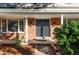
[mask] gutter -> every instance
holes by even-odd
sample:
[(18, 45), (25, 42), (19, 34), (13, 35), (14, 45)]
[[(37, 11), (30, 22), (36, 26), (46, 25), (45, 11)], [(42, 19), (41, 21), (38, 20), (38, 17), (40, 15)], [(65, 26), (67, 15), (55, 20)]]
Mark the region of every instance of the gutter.
[(41, 12), (46, 13), (79, 13), (79, 8), (77, 9), (63, 9), (65, 8), (62, 9), (58, 8), (60, 9), (56, 8), (58, 9), (0, 9), (1, 14), (3, 12), (7, 12), (5, 13), (10, 12), (15, 12), (16, 14), (16, 12), (29, 13), (43, 13)]

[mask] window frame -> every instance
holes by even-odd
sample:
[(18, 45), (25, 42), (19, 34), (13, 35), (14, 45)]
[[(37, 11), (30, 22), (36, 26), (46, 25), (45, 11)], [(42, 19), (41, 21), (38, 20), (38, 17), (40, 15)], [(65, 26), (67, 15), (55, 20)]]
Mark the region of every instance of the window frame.
[[(2, 32), (3, 32), (7, 32), (7, 26), (6, 19), (1, 20), (2, 22), (2, 28), (1, 26)], [(4, 27), (6, 30), (4, 31)], [(4, 21), (4, 25), (3, 23)]]
[[(48, 18), (46, 18), (44, 19), (45, 21), (48, 20), (49, 20), (49, 36), (43, 36), (49, 38), (51, 36), (50, 31), (51, 31), (50, 28), (50, 19)], [(43, 35), (43, 33), (41, 33), (42, 35), (41, 36), (37, 36), (37, 35), (36, 33), (36, 38), (40, 38), (41, 39)], [(37, 20), (42, 20), (43, 19), (37, 18), (35, 23), (37, 23)], [(41, 32), (43, 32), (42, 30)], [(36, 24), (36, 26), (37, 26), (37, 25)]]
[[(18, 30), (19, 28), (18, 27), (20, 26), (18, 25), (18, 20), (11, 20), (11, 19), (8, 19), (8, 24), (7, 25), (8, 25), (8, 32), (18, 32)], [(17, 26), (15, 27), (14, 26), (9, 26), (9, 23), (10, 25), (14, 25), (17, 24)], [(15, 31), (13, 31), (11, 30), (12, 28), (15, 28)], [(10, 30), (9, 28), (11, 28)], [(12, 23), (12, 22), (14, 22)], [(17, 27), (17, 28), (16, 28)]]
[[(3, 25), (1, 24), (3, 24), (2, 20), (4, 19), (2, 18), (0, 19), (1, 25), (0, 23), (1, 30), (0, 31), (4, 33), (24, 33), (24, 28), (23, 31), (20, 31), (20, 19), (24, 19), (24, 18), (20, 18), (16, 19), (18, 20), (18, 31), (16, 32), (17, 31), (11, 32), (9, 32), (8, 29), (8, 20), (10, 19), (5, 19), (6, 21), (6, 32), (4, 32), (2, 27)], [(25, 28), (25, 23), (24, 26)], [(24, 21), (26, 20), (22, 20)]]

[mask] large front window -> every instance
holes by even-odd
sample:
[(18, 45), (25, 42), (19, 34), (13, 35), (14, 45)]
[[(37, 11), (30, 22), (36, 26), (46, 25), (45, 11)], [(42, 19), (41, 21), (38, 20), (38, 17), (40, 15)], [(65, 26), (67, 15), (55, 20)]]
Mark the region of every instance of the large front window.
[(36, 22), (36, 37), (49, 37), (50, 35), (50, 27), (49, 20), (47, 19), (37, 19)]
[(8, 31), (11, 32), (18, 32), (18, 20), (8, 20)]
[(20, 31), (23, 32), (24, 30), (24, 23), (23, 19), (20, 19), (19, 25), (20, 23), (19, 28), (20, 26)]
[(0, 19), (0, 31), (5, 32), (24, 32), (24, 19)]

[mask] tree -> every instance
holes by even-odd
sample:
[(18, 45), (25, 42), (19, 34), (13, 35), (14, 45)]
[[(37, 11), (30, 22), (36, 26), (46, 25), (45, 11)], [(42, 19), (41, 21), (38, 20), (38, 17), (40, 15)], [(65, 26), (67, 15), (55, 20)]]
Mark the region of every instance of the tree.
[(55, 27), (54, 32), (56, 33), (56, 37), (58, 40), (58, 44), (60, 48), (61, 46), (62, 52), (62, 54), (74, 54), (79, 53), (78, 50), (79, 52), (78, 48), (79, 50), (79, 44), (78, 46), (79, 40), (79, 22), (75, 20), (73, 20), (70, 22), (69, 23), (67, 26), (63, 24), (60, 29), (56, 28)]

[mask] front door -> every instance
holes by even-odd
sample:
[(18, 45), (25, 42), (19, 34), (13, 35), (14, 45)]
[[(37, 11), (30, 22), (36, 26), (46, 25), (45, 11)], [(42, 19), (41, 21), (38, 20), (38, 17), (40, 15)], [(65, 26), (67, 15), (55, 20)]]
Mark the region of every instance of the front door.
[(36, 37), (49, 37), (50, 35), (50, 26), (49, 19), (37, 19), (36, 22)]

